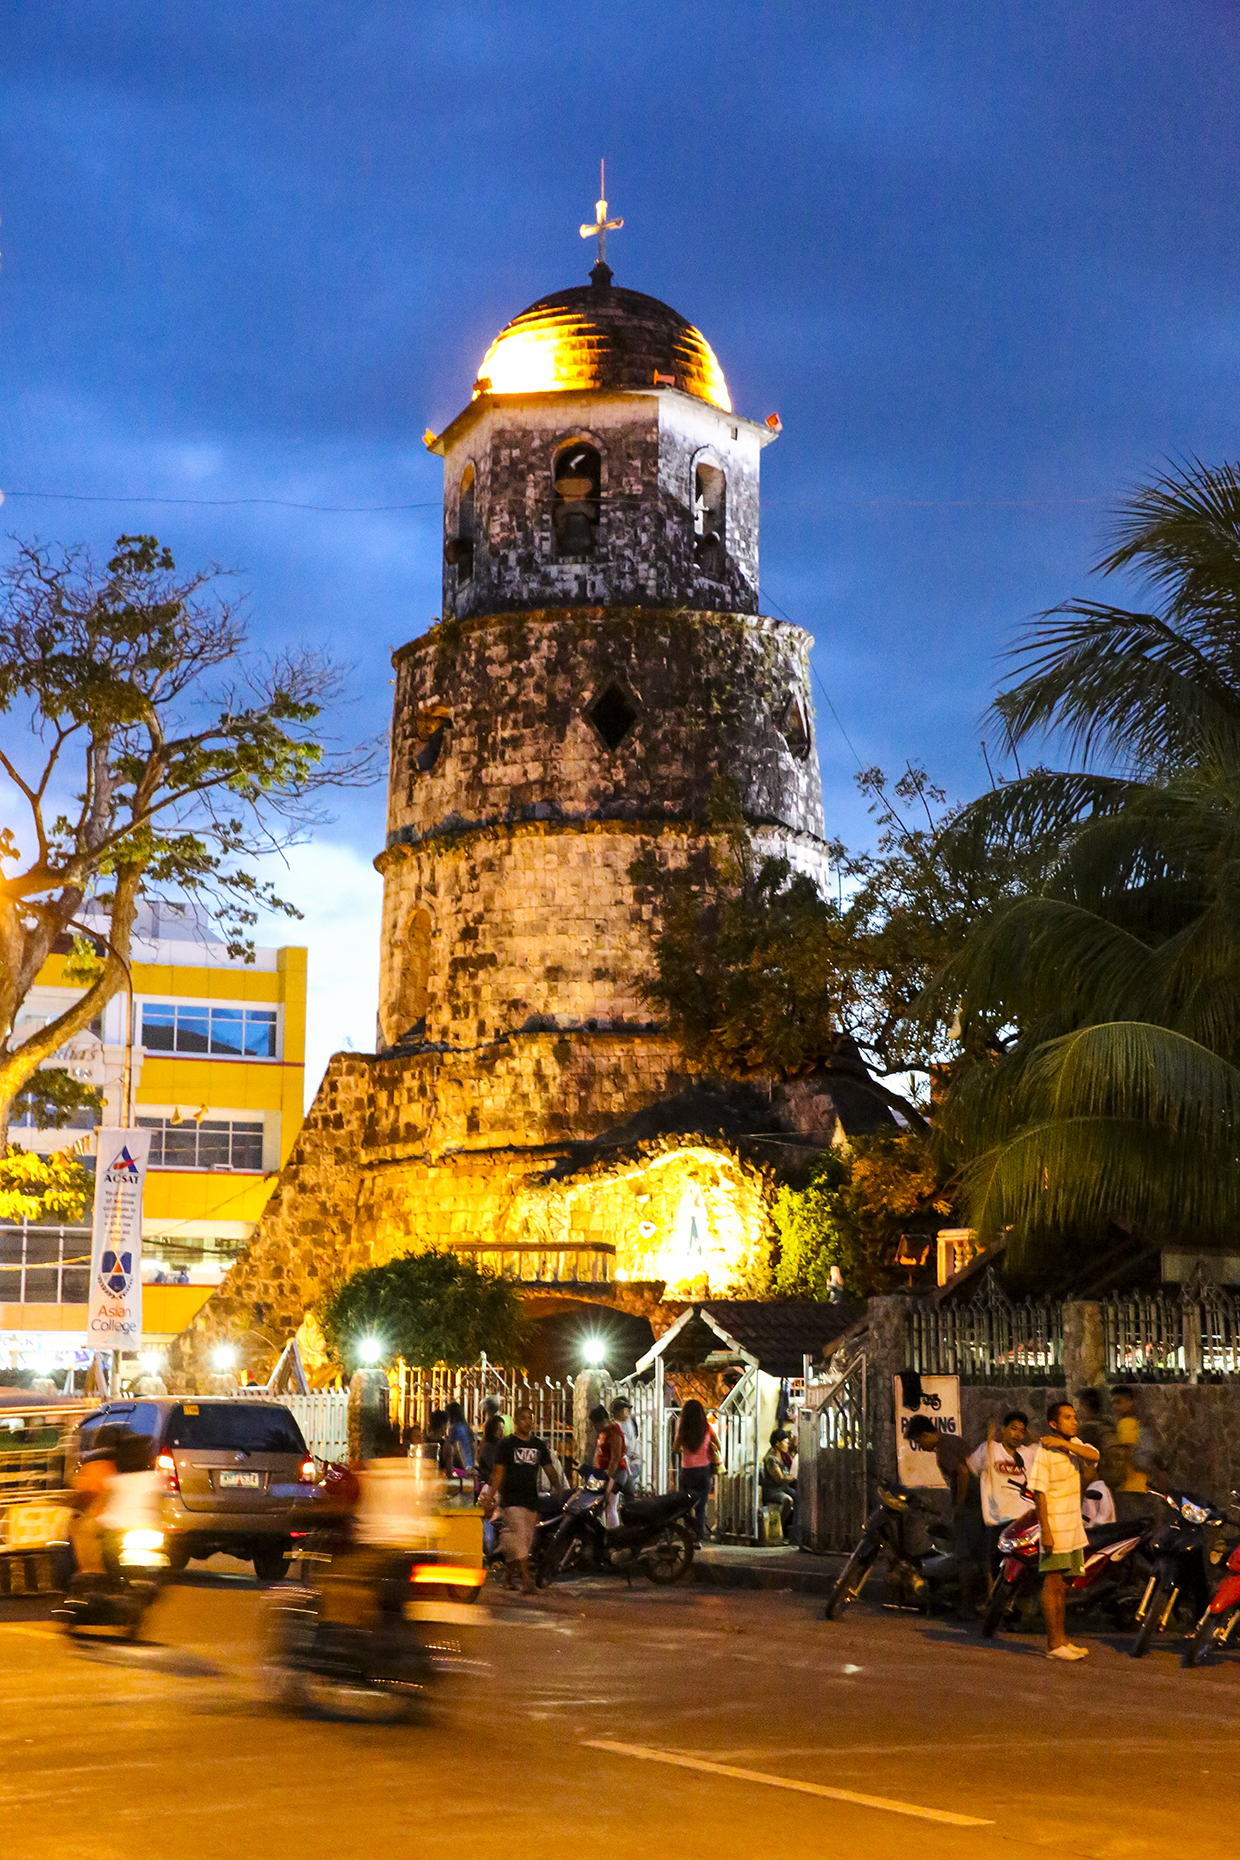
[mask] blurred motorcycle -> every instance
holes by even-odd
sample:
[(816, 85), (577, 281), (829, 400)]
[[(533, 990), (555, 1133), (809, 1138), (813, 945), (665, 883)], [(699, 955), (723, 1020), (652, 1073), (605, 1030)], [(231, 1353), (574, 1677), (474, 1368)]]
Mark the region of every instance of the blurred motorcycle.
[(425, 1580), (446, 1587), (455, 1570), (426, 1564), (415, 1553), (355, 1550), (336, 1556), (320, 1581), (285, 1582), (268, 1590), (266, 1679), (274, 1698), (288, 1709), (348, 1717), (377, 1717), (391, 1721), (408, 1721), (418, 1715), (436, 1675), (435, 1657), (419, 1625), (405, 1617), (412, 1586)]
[(121, 1533), (104, 1533), (104, 1570), (75, 1573), (52, 1615), (71, 1636), (91, 1627), (119, 1627), (125, 1640), (139, 1640), (146, 1618), (170, 1570), (165, 1534), (153, 1529), (134, 1529)]

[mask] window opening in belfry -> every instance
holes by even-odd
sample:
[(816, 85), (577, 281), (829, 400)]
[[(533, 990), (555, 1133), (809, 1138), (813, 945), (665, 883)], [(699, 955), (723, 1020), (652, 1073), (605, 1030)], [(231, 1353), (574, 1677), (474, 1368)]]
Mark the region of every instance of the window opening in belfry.
[(414, 725), (415, 745), (412, 752), (413, 769), (420, 774), (428, 774), (434, 769), (444, 750), (447, 730), (450, 723), (450, 712), (442, 704), (431, 704), (418, 711)]
[(726, 482), (722, 469), (706, 460), (695, 465), (694, 482), (694, 540), (695, 562), (702, 572), (713, 577), (722, 577), (726, 570)]
[(810, 748), (810, 734), (804, 707), (798, 695), (794, 691), (787, 699), (779, 727), (791, 754), (798, 760), (803, 760), (808, 756)]
[(578, 557), (594, 555), (597, 545), (601, 489), (601, 458), (596, 448), (583, 442), (565, 447), (555, 462), (553, 523), (556, 554), (563, 557)]
[(465, 584), (472, 578), (475, 538), (475, 497), (476, 477), (474, 465), (468, 464), (462, 476), (458, 500), (457, 534), (445, 543), (445, 561), (456, 568), (458, 587)]
[(622, 686), (613, 682), (607, 686), (590, 707), (587, 714), (595, 729), (609, 750), (616, 750), (632, 728), (638, 715), (636, 705)]

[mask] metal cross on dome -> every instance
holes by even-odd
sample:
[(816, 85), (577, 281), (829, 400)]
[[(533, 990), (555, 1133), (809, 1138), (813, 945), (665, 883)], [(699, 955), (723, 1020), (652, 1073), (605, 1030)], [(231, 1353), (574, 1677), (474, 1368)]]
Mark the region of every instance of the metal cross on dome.
[(623, 218), (608, 220), (608, 205), (605, 195), (605, 162), (600, 160), (600, 196), (596, 204), (596, 223), (580, 226), (580, 235), (584, 240), (596, 235), (598, 244), (598, 265), (606, 268), (606, 236), (608, 232), (621, 229), (624, 224)]

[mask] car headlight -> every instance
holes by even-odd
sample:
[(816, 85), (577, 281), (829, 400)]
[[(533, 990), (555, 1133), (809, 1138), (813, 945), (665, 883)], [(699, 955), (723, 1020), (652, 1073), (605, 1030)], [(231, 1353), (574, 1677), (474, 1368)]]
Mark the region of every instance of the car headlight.
[(1181, 1514), (1186, 1521), (1195, 1525), (1200, 1525), (1206, 1523), (1212, 1514), (1210, 1508), (1186, 1499), (1181, 1504)]

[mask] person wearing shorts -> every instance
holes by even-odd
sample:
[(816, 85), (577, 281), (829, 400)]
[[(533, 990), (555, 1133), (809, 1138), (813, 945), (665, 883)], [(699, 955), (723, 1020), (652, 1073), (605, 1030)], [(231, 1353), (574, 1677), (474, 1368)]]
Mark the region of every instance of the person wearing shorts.
[(505, 1562), (505, 1587), (514, 1589), (514, 1574), (519, 1578), (526, 1594), (535, 1592), (528, 1565), (539, 1515), (538, 1474), (545, 1469), (552, 1485), (558, 1488), (563, 1483), (561, 1472), (546, 1442), (533, 1434), (533, 1411), (527, 1407), (519, 1407), (515, 1416), (515, 1431), (497, 1444), (491, 1483), (494, 1504), (499, 1510), (501, 1546)]
[(1066, 1601), (1065, 1578), (1082, 1573), (1088, 1541), (1082, 1517), (1080, 1463), (1091, 1469), (1098, 1464), (1098, 1450), (1078, 1437), (1075, 1407), (1068, 1401), (1052, 1401), (1048, 1409), (1047, 1430), (1028, 1470), (1028, 1483), (1037, 1509), (1041, 1535), (1040, 1573), (1043, 1577), (1042, 1601), (1047, 1633), (1047, 1658), (1071, 1662), (1086, 1657), (1089, 1649), (1067, 1640), (1065, 1625)]

